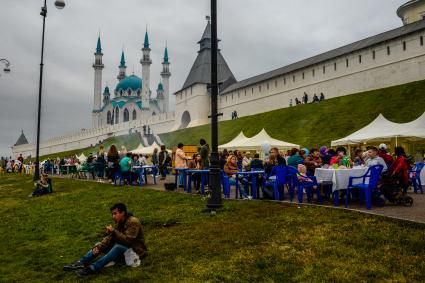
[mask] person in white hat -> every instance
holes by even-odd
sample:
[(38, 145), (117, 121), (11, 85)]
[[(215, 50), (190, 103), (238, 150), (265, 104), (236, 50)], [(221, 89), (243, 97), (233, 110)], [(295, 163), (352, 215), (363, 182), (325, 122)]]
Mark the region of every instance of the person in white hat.
[(387, 145), (383, 143), (381, 143), (378, 148), (379, 148), (379, 157), (380, 157), (384, 160), (388, 167), (393, 163), (393, 158), (387, 151)]

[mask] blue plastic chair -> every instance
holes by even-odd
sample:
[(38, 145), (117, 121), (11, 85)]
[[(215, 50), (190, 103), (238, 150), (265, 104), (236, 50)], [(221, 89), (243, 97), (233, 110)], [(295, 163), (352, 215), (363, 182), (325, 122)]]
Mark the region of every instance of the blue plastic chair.
[(414, 193), (417, 193), (418, 189), (423, 195), (423, 184), (421, 183), (420, 174), (423, 169), (425, 164), (423, 163), (418, 163), (413, 170), (414, 173), (415, 171), (415, 177), (412, 177), (412, 182), (414, 190)]
[[(362, 176), (356, 177), (349, 177), (349, 184), (347, 189), (346, 202), (345, 207), (348, 208), (348, 202), (351, 195), (352, 188), (356, 188), (360, 189), (361, 195), (364, 194), (366, 201), (366, 206), (369, 211), (372, 206), (372, 191), (377, 189), (378, 182), (381, 174), (383, 170), (383, 165), (375, 165), (370, 167), (369, 167), (368, 171)], [(362, 179), (362, 183), (353, 185), (353, 181), (356, 179)], [(369, 178), (369, 182), (366, 184), (366, 178)]]
[[(275, 200), (285, 200), (285, 186), (287, 183), (287, 166), (273, 166), (271, 174), (277, 177), (275, 178), (277, 179), (266, 181), (264, 178), (264, 182), (263, 187), (264, 187), (268, 185), (272, 185), (274, 189), (274, 196)], [(282, 195), (282, 198), (279, 197)]]

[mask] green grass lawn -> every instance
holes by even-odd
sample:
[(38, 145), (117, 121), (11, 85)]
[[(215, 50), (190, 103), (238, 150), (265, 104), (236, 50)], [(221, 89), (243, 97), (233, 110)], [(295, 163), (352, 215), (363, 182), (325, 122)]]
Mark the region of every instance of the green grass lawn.
[[(219, 143), (224, 144), (236, 137), (242, 130), (247, 137), (252, 137), (265, 128), (272, 137), (311, 148), (323, 145), (330, 145), (332, 140), (340, 139), (354, 132), (370, 123), (381, 113), (387, 118), (395, 122), (409, 122), (417, 118), (425, 112), (425, 81), (420, 81), (407, 84), (330, 99), (316, 104), (301, 105), (296, 107), (286, 108), (250, 116), (231, 121), (224, 121), (219, 123)], [(181, 142), (188, 145), (198, 145), (200, 136), (210, 140), (210, 124), (196, 127), (159, 135), (167, 146), (174, 146)]]
[(2, 282), (21, 282), (78, 281), (73, 273), (62, 271), (62, 265), (75, 261), (102, 237), (103, 226), (112, 223), (108, 207), (117, 202), (124, 202), (133, 213), (143, 221), (149, 253), (139, 268), (113, 266), (92, 277), (92, 282), (373, 282), (425, 282), (425, 225), (395, 220), (347, 211), (316, 207), (257, 201), (226, 201), (223, 208), (215, 217), (202, 213), (206, 201), (198, 196), (130, 187), (115, 187), (105, 184), (64, 179), (53, 179), (55, 194), (36, 198), (27, 198), (32, 189), (32, 181), (30, 177), (2, 174), (0, 178), (0, 213), (2, 217), (0, 239), (0, 273)]

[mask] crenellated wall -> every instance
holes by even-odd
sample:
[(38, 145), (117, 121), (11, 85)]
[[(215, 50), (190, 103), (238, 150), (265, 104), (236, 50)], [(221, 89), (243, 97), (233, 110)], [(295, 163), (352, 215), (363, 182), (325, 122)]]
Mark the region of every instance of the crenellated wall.
[[(127, 134), (131, 131), (143, 132), (143, 126), (149, 126), (152, 132), (159, 134), (167, 132), (171, 129), (174, 124), (175, 115), (174, 112), (157, 114), (145, 121), (141, 120), (132, 121), (115, 125), (110, 125), (99, 128), (83, 129), (80, 131), (57, 137), (44, 141), (40, 142), (40, 155), (47, 155), (59, 152), (67, 151), (89, 147), (98, 143), (108, 138)], [(30, 156), (35, 156), (35, 149), (36, 145), (32, 143), (32, 144), (21, 145), (12, 147), (12, 151), (15, 156), (21, 154), (25, 157)]]

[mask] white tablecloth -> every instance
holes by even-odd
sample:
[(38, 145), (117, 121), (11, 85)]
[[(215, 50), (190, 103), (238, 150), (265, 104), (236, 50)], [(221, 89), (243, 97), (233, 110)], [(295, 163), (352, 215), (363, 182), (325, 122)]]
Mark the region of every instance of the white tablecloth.
[[(317, 168), (315, 171), (315, 176), (318, 182), (321, 183), (325, 181), (328, 182), (332, 182), (333, 186), (333, 191), (347, 189), (349, 182), (349, 177), (358, 177), (364, 175), (368, 169), (367, 167), (360, 167), (362, 168), (342, 169), (329, 169)], [(353, 184), (361, 183), (363, 179), (358, 179), (353, 182)]]

